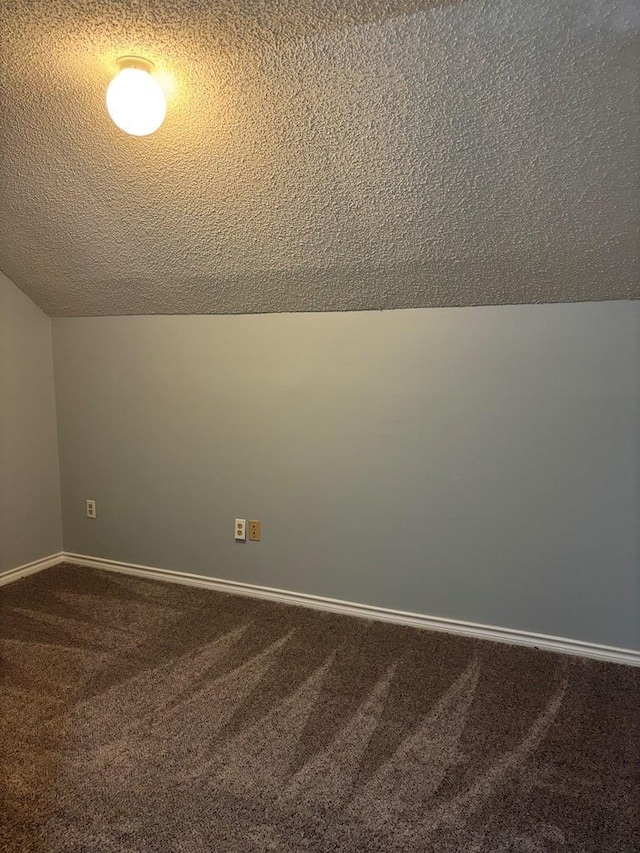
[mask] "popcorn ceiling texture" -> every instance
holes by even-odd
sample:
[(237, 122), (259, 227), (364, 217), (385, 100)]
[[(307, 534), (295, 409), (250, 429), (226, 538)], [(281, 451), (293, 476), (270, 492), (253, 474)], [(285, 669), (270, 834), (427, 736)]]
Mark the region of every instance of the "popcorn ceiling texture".
[[(236, 0), (16, 0), (0, 4), (3, 47), (0, 62), (0, 268), (47, 312), (55, 316), (149, 313), (224, 313), (356, 309), (640, 298), (637, 218), (638, 76), (635, 70), (640, 22), (638, 7), (630, 0), (465, 0), (450, 3), (409, 0), (283, 0), (271, 3)], [(166, 124), (150, 138), (128, 138), (109, 121), (103, 98), (119, 55), (137, 53), (154, 61), (170, 92)]]

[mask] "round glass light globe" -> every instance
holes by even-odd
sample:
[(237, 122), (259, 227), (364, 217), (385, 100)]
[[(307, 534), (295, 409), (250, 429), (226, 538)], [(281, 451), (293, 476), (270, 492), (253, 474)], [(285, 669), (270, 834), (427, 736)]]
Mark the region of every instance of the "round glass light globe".
[(166, 98), (163, 89), (149, 72), (140, 68), (125, 67), (116, 75), (107, 88), (106, 103), (109, 114), (116, 125), (127, 134), (138, 136), (146, 136), (156, 131), (163, 123), (166, 113)]

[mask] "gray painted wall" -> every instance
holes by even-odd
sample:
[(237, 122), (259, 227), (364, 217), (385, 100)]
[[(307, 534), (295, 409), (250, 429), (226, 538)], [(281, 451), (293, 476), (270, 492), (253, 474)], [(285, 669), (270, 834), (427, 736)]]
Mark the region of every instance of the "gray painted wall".
[[(640, 649), (640, 303), (623, 302), (418, 310), (375, 313), (62, 319), (53, 321), (61, 455), (65, 547), (71, 551), (367, 603)], [(235, 516), (262, 519), (263, 542), (236, 544), (232, 537)], [(97, 499), (97, 521), (84, 517), (84, 499)]]
[(62, 550), (62, 531), (51, 330), (51, 320), (0, 272), (0, 573)]

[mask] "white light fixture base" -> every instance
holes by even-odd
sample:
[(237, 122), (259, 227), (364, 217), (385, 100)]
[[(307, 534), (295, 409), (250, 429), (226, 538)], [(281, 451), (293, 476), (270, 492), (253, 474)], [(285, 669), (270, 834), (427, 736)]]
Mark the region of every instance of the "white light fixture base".
[(132, 68), (141, 70), (151, 74), (154, 68), (154, 64), (149, 60), (136, 56), (129, 55), (120, 57), (115, 61), (120, 71), (126, 68)]

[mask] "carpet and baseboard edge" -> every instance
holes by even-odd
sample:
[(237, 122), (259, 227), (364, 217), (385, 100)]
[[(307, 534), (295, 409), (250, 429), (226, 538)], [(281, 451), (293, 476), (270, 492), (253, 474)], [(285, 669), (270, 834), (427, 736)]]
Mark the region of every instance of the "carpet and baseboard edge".
[(0, 586), (16, 581), (22, 578), (36, 573), (64, 562), (66, 556), (64, 552), (57, 552), (57, 553), (43, 557), (39, 559), (5, 571), (0, 574)]
[(640, 650), (625, 649), (582, 641), (452, 619), (390, 609), (257, 585), (162, 569), (66, 552), (63, 559), (78, 565), (122, 573), (146, 578), (183, 584), (290, 604), (299, 605), (316, 609), (425, 629), (441, 631), (464, 636), (532, 647), (627, 665), (640, 666)]
[(0, 574), (0, 586), (14, 581), (64, 562), (141, 577), (259, 598), (326, 611), (470, 637), (538, 648), (556, 652), (640, 667), (640, 650), (632, 650), (507, 628), (396, 610), (263, 586), (128, 563), (68, 552), (59, 552), (12, 569)]

